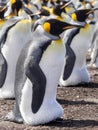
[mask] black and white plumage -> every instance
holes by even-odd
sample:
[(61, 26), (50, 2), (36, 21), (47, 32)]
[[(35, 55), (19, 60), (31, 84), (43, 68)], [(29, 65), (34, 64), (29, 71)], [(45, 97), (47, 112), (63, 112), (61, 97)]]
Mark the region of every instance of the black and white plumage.
[(59, 34), (60, 34), (65, 30), (69, 28), (80, 27), (77, 25), (73, 25), (53, 19), (49, 19), (51, 20), (46, 20), (42, 25), (38, 25), (33, 33), (32, 37), (32, 41), (27, 43), (26, 45), (23, 49), (18, 60), (16, 68), (15, 87), (15, 94), (16, 104), (13, 111), (7, 115), (8, 120), (13, 121), (19, 122), (23, 121), (28, 124), (35, 125), (44, 124), (62, 116), (63, 114), (63, 110), (61, 106), (57, 101), (56, 99), (57, 87), (63, 63), (63, 61), (65, 53), (63, 44), (55, 43), (51, 43), (52, 40), (56, 40), (59, 38)]

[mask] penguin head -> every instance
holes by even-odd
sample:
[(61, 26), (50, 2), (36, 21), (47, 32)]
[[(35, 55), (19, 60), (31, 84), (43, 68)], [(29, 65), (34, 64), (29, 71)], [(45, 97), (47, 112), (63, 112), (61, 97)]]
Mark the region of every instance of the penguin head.
[(60, 3), (55, 5), (53, 8), (53, 12), (55, 15), (62, 16), (60, 15), (64, 12), (65, 13), (69, 13), (73, 7), (72, 5), (74, 4), (70, 1), (60, 1)]
[(16, 15), (17, 16), (20, 9), (22, 9), (23, 5), (23, 4), (21, 0), (9, 0), (11, 1), (7, 4), (9, 4), (7, 9), (5, 13), (5, 17), (12, 15), (12, 16)]
[(76, 27), (80, 28), (84, 26), (80, 25), (77, 25), (68, 23), (55, 19), (48, 19), (50, 20), (46, 20), (43, 24), (43, 27), (46, 32), (53, 35), (58, 36), (64, 31), (68, 29), (76, 28)]
[(97, 9), (84, 9), (82, 10), (76, 10), (73, 14), (72, 12), (72, 16), (71, 14), (73, 20), (75, 21), (84, 22), (89, 18), (90, 14), (91, 14)]
[(5, 5), (4, 7), (0, 8), (0, 19), (4, 19), (4, 14), (7, 8)]
[(48, 7), (44, 6), (42, 6), (40, 10), (39, 9), (37, 13), (41, 16), (49, 16), (50, 15), (50, 11)]
[[(66, 13), (70, 14), (70, 13), (75, 11), (73, 10), (77, 10), (76, 9), (72, 1), (71, 0), (69, 1), (63, 1), (63, 4), (62, 9), (63, 7)], [(64, 3), (65, 3), (65, 4), (64, 5)], [(65, 6), (66, 7), (64, 7), (64, 6)]]
[(60, 16), (62, 12), (66, 12), (65, 8), (70, 5), (70, 2), (68, 1), (61, 1), (60, 3), (55, 5), (53, 8), (54, 14), (59, 15)]
[(43, 0), (42, 2), (42, 6), (47, 6), (48, 0)]
[(53, 13), (56, 15), (59, 15), (60, 16), (62, 12), (65, 12), (64, 8), (62, 8), (62, 5), (58, 4), (56, 5), (55, 5), (53, 9)]
[(11, 4), (12, 10), (17, 16), (19, 10), (22, 8), (22, 4), (23, 5), (21, 0), (11, 0)]

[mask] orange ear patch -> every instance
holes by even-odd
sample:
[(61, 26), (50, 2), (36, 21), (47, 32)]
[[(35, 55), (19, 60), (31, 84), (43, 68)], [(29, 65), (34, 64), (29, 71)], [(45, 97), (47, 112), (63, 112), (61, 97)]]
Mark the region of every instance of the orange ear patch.
[(43, 26), (44, 30), (49, 33), (50, 32), (50, 28), (51, 26), (49, 22), (45, 22)]

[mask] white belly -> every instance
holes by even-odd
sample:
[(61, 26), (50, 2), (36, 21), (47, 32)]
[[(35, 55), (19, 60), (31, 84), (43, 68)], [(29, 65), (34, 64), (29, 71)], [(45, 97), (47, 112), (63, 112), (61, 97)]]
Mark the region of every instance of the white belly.
[(23, 47), (27, 42), (30, 39), (31, 35), (30, 28), (30, 26), (28, 30), (29, 31), (25, 30), (29, 33), (25, 34), (24, 30), (22, 30), (22, 27), (20, 32), (18, 27), (16, 30), (15, 28), (13, 28), (9, 31), (6, 42), (3, 47), (2, 50), (1, 50), (4, 57), (7, 62), (8, 67), (7, 70), (6, 78), (4, 83), (1, 89), (0, 90), (0, 98), (9, 98), (14, 97), (14, 87), (15, 73), (17, 61), (21, 51)]
[(82, 32), (81, 36), (80, 34), (74, 37), (74, 39), (72, 41), (71, 45), (70, 45), (72, 49), (75, 54), (76, 58), (74, 66), (71, 74), (68, 79), (64, 81), (61, 75), (60, 80), (60, 84), (64, 86), (75, 85), (76, 85), (82, 82), (88, 82), (90, 81), (90, 77), (86, 66), (86, 57), (87, 51), (89, 47), (90, 36), (90, 32), (89, 32), (90, 30), (85, 31), (87, 32)]
[(65, 51), (64, 53), (64, 46), (63, 48), (62, 44), (53, 44), (48, 47), (49, 48), (45, 52), (41, 60), (40, 65), (40, 66), (44, 73), (47, 79), (46, 89), (44, 99), (42, 104), (40, 108), (37, 113), (34, 114), (31, 109), (32, 95), (33, 92), (32, 88), (32, 84), (29, 79), (27, 79), (23, 88), (22, 93), (20, 108), (21, 113), (24, 120), (27, 124), (37, 125), (38, 124), (43, 124), (48, 122), (52, 120), (62, 116), (63, 112), (63, 110), (61, 106), (60, 106), (56, 100), (56, 95), (57, 87), (61, 71), (63, 63)]

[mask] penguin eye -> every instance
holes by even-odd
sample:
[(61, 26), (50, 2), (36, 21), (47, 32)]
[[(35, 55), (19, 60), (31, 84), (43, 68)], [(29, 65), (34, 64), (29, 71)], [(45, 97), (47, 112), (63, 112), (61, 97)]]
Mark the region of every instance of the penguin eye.
[(74, 12), (72, 15), (72, 19), (76, 21), (77, 20), (77, 16)]
[(43, 25), (44, 30), (49, 33), (50, 31), (50, 23), (49, 22), (45, 22)]

